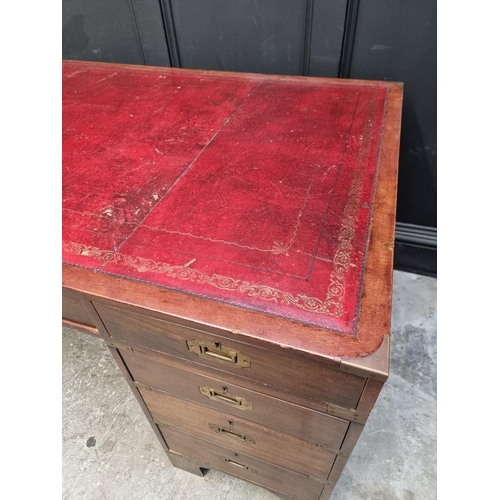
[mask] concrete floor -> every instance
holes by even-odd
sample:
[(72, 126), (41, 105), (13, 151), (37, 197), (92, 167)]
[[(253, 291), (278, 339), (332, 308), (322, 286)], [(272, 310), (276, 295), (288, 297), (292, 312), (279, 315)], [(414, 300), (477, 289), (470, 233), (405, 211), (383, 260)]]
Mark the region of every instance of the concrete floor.
[[(264, 489), (212, 469), (203, 479), (173, 468), (111, 356), (101, 341), (63, 327), (63, 396), (63, 499), (112, 500), (276, 500), (276, 496)], [(391, 375), (382, 392), (331, 498), (337, 500), (431, 500), (436, 498), (436, 279), (395, 271), (391, 368)]]

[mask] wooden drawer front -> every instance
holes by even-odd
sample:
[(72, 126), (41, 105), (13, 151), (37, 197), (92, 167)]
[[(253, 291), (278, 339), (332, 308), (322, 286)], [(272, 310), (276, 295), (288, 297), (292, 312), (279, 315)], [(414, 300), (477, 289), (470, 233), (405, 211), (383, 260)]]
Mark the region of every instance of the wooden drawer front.
[(315, 478), (321, 481), (326, 481), (330, 472), (336, 455), (315, 445), (228, 414), (194, 404), (169, 395), (144, 388), (140, 388), (141, 394), (155, 421), (180, 430), (189, 434), (244, 454)]
[[(151, 357), (138, 352), (132, 353), (126, 350), (119, 351), (133, 379), (147, 386), (155, 388), (170, 394), (262, 425), (319, 445), (331, 451), (338, 450), (343, 440), (349, 424), (347, 421), (268, 396), (213, 378), (208, 377), (172, 366), (166, 361)], [(244, 406), (238, 406), (227, 402), (222, 398), (210, 398), (201, 393), (200, 388), (213, 388), (217, 393), (223, 395), (225, 391), (230, 398), (243, 398)], [(251, 409), (244, 409), (247, 403), (251, 405)]]
[[(108, 332), (113, 338), (206, 365), (216, 370), (230, 373), (237, 377), (256, 382), (272, 389), (302, 399), (305, 406), (309, 401), (328, 403), (345, 408), (355, 408), (363, 388), (366, 379), (338, 371), (329, 363), (280, 354), (243, 343), (144, 315), (100, 303), (94, 303)], [(198, 341), (205, 345), (208, 354), (201, 356), (190, 350), (188, 344), (197, 345)], [(223, 353), (218, 356), (213, 345), (219, 342)], [(231, 352), (238, 354), (231, 358)]]
[(68, 320), (75, 323), (93, 327), (93, 323), (83, 305), (80, 298), (82, 294), (62, 287), (62, 316), (63, 320)]
[[(195, 460), (207, 467), (221, 470), (299, 500), (318, 499), (325, 484), (309, 479), (308, 477), (258, 460), (178, 431), (159, 425), (160, 429), (170, 450), (177, 453)], [(288, 450), (282, 450), (284, 454)]]

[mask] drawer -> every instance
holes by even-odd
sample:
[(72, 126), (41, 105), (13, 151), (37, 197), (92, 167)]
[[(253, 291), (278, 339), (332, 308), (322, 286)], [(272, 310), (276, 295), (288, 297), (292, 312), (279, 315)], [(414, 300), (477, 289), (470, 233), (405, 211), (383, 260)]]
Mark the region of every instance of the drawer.
[(63, 320), (68, 320), (74, 323), (92, 327), (94, 326), (92, 321), (84, 307), (82, 301), (80, 300), (81, 294), (70, 289), (62, 288), (62, 316)]
[[(205, 467), (218, 469), (298, 500), (318, 499), (325, 485), (303, 475), (275, 466), (259, 460), (186, 434), (160, 425), (160, 430), (165, 439), (169, 450), (197, 461)], [(283, 449), (283, 453), (288, 452)]]
[(149, 356), (142, 353), (119, 350), (122, 358), (134, 381), (160, 390), (175, 396), (261, 425), (311, 442), (332, 451), (339, 450), (349, 425), (348, 421), (313, 410), (228, 383), (222, 379), (218, 379), (191, 372), (158, 357)]
[(284, 396), (302, 400), (300, 404), (308, 405), (312, 402), (327, 403), (344, 408), (355, 409), (364, 386), (364, 378), (336, 370), (331, 362), (308, 358), (272, 351), (161, 319), (137, 313), (124, 308), (117, 308), (103, 303), (93, 302), (109, 334), (115, 339), (188, 360), (211, 367), (215, 370), (230, 373), (236, 377), (263, 385), (261, 390), (272, 389), (279, 392)]
[(144, 388), (140, 388), (141, 394), (155, 421), (232, 450), (312, 477), (321, 481), (326, 481), (330, 472), (336, 455), (322, 448), (289, 435), (281, 433), (232, 415), (198, 405), (169, 395)]

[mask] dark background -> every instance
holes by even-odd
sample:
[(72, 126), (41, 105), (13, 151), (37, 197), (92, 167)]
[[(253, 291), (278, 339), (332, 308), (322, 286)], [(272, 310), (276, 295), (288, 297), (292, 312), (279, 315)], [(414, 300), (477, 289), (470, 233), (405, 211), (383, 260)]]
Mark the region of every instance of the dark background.
[(395, 259), (395, 268), (430, 275), (436, 275), (437, 232), (436, 33), (436, 0), (63, 0), (62, 55), (64, 59), (74, 59), (203, 69), (396, 81), (404, 83), (404, 95), (398, 197)]

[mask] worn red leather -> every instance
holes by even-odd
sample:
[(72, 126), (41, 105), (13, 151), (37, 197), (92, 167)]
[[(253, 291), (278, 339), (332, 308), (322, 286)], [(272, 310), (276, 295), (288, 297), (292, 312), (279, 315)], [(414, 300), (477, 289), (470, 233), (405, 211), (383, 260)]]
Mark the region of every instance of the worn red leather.
[(328, 80), (323, 82), (259, 75), (219, 74), (64, 62), (63, 69), (63, 262), (141, 281), (355, 335), (367, 247), (387, 88), (368, 84), (345, 84)]

